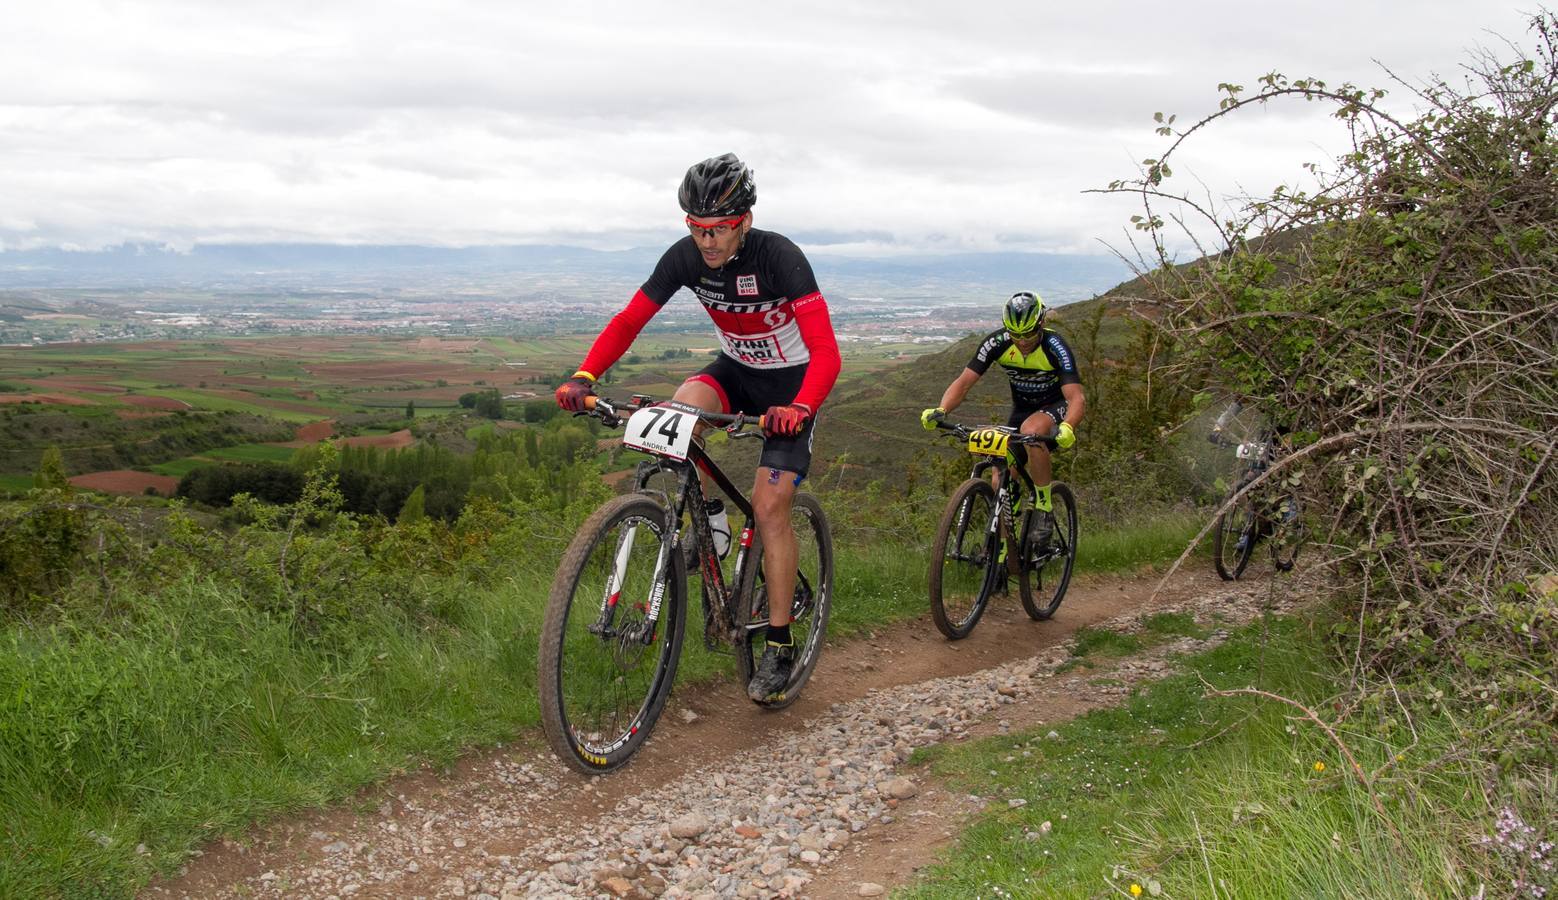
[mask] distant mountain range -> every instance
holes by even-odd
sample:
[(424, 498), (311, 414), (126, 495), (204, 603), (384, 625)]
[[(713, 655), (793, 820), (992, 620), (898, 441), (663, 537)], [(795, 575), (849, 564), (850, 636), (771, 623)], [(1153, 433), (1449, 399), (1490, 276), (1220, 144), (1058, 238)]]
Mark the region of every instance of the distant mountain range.
[[(185, 252), (152, 245), (127, 244), (99, 251), (48, 249), (0, 252), (0, 289), (142, 289), (160, 287), (283, 287), (305, 282), (317, 286), (334, 283), (358, 285), (382, 281), (428, 284), (448, 278), (471, 279), (509, 275), (543, 275), (630, 282), (646, 278), (664, 248), (603, 251), (568, 246), (526, 245), (453, 248), (406, 245), (247, 244), (198, 245)], [(1106, 255), (1018, 253), (984, 253), (882, 258), (843, 257), (817, 251), (809, 254), (824, 286), (834, 279), (848, 280), (854, 291), (875, 281), (887, 288), (910, 289), (959, 283), (972, 286), (994, 284), (1045, 291), (1061, 300), (1078, 300), (1110, 288), (1132, 274), (1117, 258)]]

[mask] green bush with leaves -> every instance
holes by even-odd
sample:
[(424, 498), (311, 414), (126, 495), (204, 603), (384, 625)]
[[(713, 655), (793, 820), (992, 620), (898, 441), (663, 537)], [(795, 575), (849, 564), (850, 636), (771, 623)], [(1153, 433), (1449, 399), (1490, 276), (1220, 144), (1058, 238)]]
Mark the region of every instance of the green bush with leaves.
[[(1436, 691), (1464, 725), (1465, 753), (1488, 767), (1491, 793), (1498, 773), (1549, 785), (1526, 803), (1558, 809), (1550, 782), (1558, 760), (1558, 697), (1551, 678), (1558, 663), (1558, 301), (1558, 17), (1544, 12), (1531, 21), (1532, 50), (1510, 61), (1479, 53), (1459, 85), (1438, 78), (1411, 88), (1421, 111), (1414, 120), (1399, 119), (1380, 104), (1385, 92), (1268, 73), (1253, 94), (1227, 83), (1219, 110), (1182, 131), (1160, 116), (1160, 132), (1175, 140), (1160, 158), (1146, 160), (1140, 178), (1110, 187), (1140, 194), (1145, 210), (1136, 223), (1153, 237), (1160, 266), (1145, 282), (1181, 361), (1293, 434), (1294, 449), (1261, 479), (1299, 492), (1343, 586), (1334, 638), (1354, 666), (1346, 703), (1375, 705), (1383, 716), (1399, 702), (1398, 691)], [(1282, 190), (1225, 214), (1172, 193), (1170, 162), (1194, 136), (1246, 108), (1286, 98), (1325, 104), (1352, 130), (1354, 149), (1328, 168), (1312, 167), (1320, 188), (1309, 192)], [(1167, 224), (1199, 215), (1224, 246), (1194, 265), (1170, 266)]]

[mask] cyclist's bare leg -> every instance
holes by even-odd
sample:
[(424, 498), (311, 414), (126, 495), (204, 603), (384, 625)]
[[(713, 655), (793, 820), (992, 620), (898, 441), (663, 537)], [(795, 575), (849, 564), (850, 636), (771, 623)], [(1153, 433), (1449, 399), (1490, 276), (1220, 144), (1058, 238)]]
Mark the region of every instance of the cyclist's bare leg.
[(765, 467), (758, 467), (751, 496), (754, 515), (763, 546), (763, 562), (771, 625), (781, 626), (789, 624), (796, 581), (798, 554), (797, 540), (790, 522), (790, 514), (796, 489), (796, 473)]
[[(1026, 447), (1027, 455), (1027, 471), (1035, 486), (1041, 488), (1050, 484), (1052, 477), (1050, 452), (1047, 446), (1040, 444), (1031, 444)], [(1059, 425), (1052, 416), (1043, 412), (1035, 412), (1023, 421), (1020, 431), (1024, 434), (1046, 436), (1055, 435)]]

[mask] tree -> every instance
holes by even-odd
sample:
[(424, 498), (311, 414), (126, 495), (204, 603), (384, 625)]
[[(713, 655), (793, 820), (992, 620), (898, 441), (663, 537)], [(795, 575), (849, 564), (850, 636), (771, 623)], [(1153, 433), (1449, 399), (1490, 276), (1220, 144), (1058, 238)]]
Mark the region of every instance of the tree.
[(408, 420), (415, 418), (415, 410), (414, 401), (408, 400), (405, 409), (404, 417)]
[(59, 490), (67, 492), (71, 490), (60, 449), (52, 446), (44, 451), (33, 477), (33, 488), (41, 490)]
[(473, 409), (478, 415), (491, 419), (502, 419), (504, 415), (504, 404), (501, 395), (497, 389), (487, 389), (477, 394)]
[(425, 504), (425, 492), (423, 486), (419, 484), (406, 499), (399, 512), (397, 519), (398, 524), (408, 524), (418, 522), (426, 519)]

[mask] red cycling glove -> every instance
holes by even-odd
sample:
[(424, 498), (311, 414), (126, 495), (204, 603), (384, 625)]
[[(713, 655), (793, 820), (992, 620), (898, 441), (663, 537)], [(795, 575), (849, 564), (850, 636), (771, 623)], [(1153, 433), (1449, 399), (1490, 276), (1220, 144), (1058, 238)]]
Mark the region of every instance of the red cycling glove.
[(789, 405), (769, 407), (764, 419), (764, 429), (771, 435), (783, 437), (794, 437), (801, 432), (812, 415), (812, 409), (804, 404), (793, 403)]
[(584, 401), (586, 397), (594, 394), (593, 382), (580, 376), (575, 376), (558, 387), (555, 396), (556, 401), (561, 408), (574, 412), (585, 412)]

